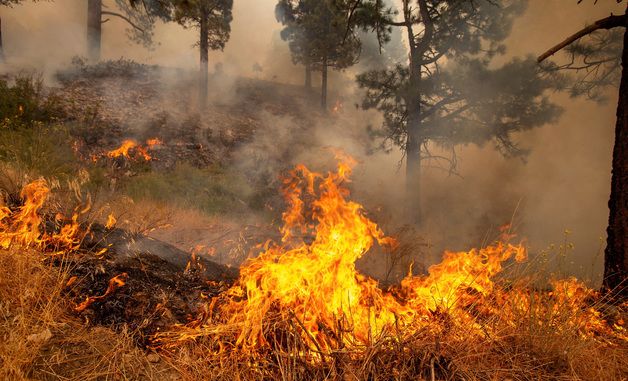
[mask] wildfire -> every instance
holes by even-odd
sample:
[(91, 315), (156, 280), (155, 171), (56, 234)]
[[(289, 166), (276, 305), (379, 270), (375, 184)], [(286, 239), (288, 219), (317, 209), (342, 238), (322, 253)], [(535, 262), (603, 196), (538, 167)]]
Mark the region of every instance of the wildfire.
[[(73, 214), (70, 222), (63, 225), (58, 232), (51, 234), (39, 231), (43, 220), (39, 213), (51, 192), (45, 179), (38, 179), (26, 185), (21, 191), (20, 196), (24, 201), (23, 205), (15, 212), (6, 207), (0, 207), (0, 247), (6, 249), (12, 246), (50, 246), (67, 249), (73, 249), (78, 245), (79, 239), (78, 213)], [(63, 221), (63, 216), (58, 215), (56, 219), (58, 223)]]
[[(298, 165), (284, 182), (284, 194), (288, 207), (283, 215), (282, 238), (280, 243), (267, 242), (262, 253), (246, 262), (240, 270), (240, 278), (229, 291), (213, 300), (205, 317), (179, 329), (178, 334), (157, 336), (157, 342), (170, 343), (206, 335), (235, 335), (233, 345), (245, 350), (256, 350), (277, 339), (276, 325), (280, 322), (292, 322), (301, 339), (316, 353), (342, 348), (368, 345), (385, 333), (397, 332), (405, 338), (420, 330), (453, 335), (463, 329), (467, 336), (486, 335), (494, 322), (505, 318), (505, 325), (516, 326), (519, 316), (535, 312), (550, 319), (565, 318), (552, 309), (561, 304), (568, 304), (573, 326), (584, 335), (591, 336), (601, 333), (622, 334), (612, 330), (594, 309), (587, 307), (583, 296), (594, 293), (576, 280), (554, 284), (554, 292), (548, 295), (558, 302), (539, 306), (525, 287), (506, 289), (494, 280), (507, 262), (520, 262), (526, 260), (526, 249), (521, 245), (498, 242), (485, 248), (461, 252), (446, 252), (442, 263), (430, 267), (427, 276), (408, 276), (394, 289), (384, 290), (379, 287), (377, 281), (359, 273), (354, 263), (375, 245), (392, 250), (397, 244), (366, 216), (361, 205), (349, 200), (347, 185), (354, 161), (345, 157), (339, 163), (336, 172), (325, 175), (311, 171), (303, 165)], [(219, 340), (220, 350), (224, 350), (224, 338)]]
[(122, 144), (117, 148), (106, 153), (107, 157), (114, 158), (123, 157), (127, 159), (131, 159), (133, 153), (141, 157), (146, 161), (152, 160), (152, 155), (148, 152), (158, 146), (163, 144), (163, 142), (157, 138), (152, 138), (147, 140), (145, 145), (140, 145), (134, 140), (130, 139), (124, 140)]
[(342, 101), (341, 100), (337, 100), (334, 105), (333, 105), (331, 110), (333, 114), (337, 114), (343, 111), (344, 107), (344, 105)]
[(108, 286), (104, 294), (99, 296), (94, 296), (88, 297), (81, 303), (73, 309), (77, 312), (82, 312), (95, 302), (101, 301), (111, 294), (115, 292), (116, 289), (125, 285), (128, 278), (128, 273), (123, 273), (114, 277), (109, 280)]
[(116, 225), (117, 221), (113, 213), (110, 213), (107, 218), (107, 223), (106, 221), (105, 228), (107, 229), (111, 229)]
[(137, 147), (137, 143), (133, 140), (125, 140), (121, 145), (119, 148), (107, 152), (107, 156), (111, 158), (116, 158), (122, 156), (128, 159), (130, 158), (129, 153), (130, 150), (136, 147)]

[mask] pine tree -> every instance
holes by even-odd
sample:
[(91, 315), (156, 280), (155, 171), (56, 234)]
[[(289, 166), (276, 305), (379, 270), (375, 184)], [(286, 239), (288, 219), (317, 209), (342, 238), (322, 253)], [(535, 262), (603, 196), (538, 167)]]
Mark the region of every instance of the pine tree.
[[(450, 171), (454, 171), (456, 162), (455, 147), (461, 144), (493, 142), (505, 155), (520, 155), (526, 153), (511, 140), (513, 132), (540, 126), (558, 117), (559, 109), (548, 101), (544, 91), (554, 86), (553, 81), (542, 79), (533, 59), (517, 59), (496, 69), (489, 68), (493, 58), (506, 50), (502, 43), (509, 33), (514, 19), (525, 10), (526, 0), (489, 1), (485, 0), (458, 1), (454, 0), (402, 0), (401, 15), (390, 7), (384, 7), (381, 0), (358, 0), (353, 16), (356, 23), (370, 26), (377, 31), (378, 38), (384, 43), (393, 28), (400, 28), (407, 36), (409, 57), (408, 62), (400, 62), (395, 67), (363, 73), (357, 77), (358, 83), (366, 92), (362, 107), (377, 109), (383, 113), (384, 125), (375, 133), (384, 138), (383, 145), (395, 144), (404, 151), (406, 162), (406, 206), (408, 221), (419, 224), (421, 220), (421, 167), (424, 160), (445, 160)], [(429, 149), (434, 144), (451, 151), (451, 157), (432, 156)]]
[(207, 104), (208, 92), (208, 71), (209, 49), (216, 50), (223, 50), (230, 37), (230, 24), (233, 18), (232, 14), (233, 0), (173, 0), (174, 10), (174, 19), (180, 24), (187, 28), (193, 27), (199, 29), (200, 71), (200, 106), (203, 107)]
[(288, 41), (292, 55), (293, 61), (304, 65), (306, 72), (306, 88), (311, 84), (311, 71), (321, 71), (321, 107), (327, 110), (328, 78), (329, 70), (342, 70), (355, 64), (359, 57), (361, 43), (357, 36), (355, 25), (350, 22), (350, 2), (343, 0), (280, 0), (276, 8), (277, 19), (285, 25), (282, 34), (282, 38)]
[(615, 130), (615, 142), (613, 150), (611, 188), (611, 192), (608, 204), (609, 208), (609, 223), (607, 229), (607, 245), (605, 251), (603, 288), (608, 292), (617, 295), (620, 302), (628, 298), (628, 82), (628, 4), (624, 15), (613, 15), (597, 21), (572, 35), (539, 57), (537, 61), (542, 62), (564, 48), (569, 57), (568, 63), (558, 64), (553, 62), (545, 63), (544, 68), (549, 75), (568, 81), (564, 89), (569, 90), (572, 96), (586, 96), (591, 99), (600, 100), (602, 95), (601, 89), (619, 84), (619, 92)]
[(110, 17), (115, 17), (124, 21), (128, 26), (127, 32), (129, 39), (139, 44), (149, 47), (153, 44), (154, 27), (157, 18), (168, 20), (170, 16), (170, 3), (163, 0), (114, 0), (117, 10), (110, 10), (102, 0), (87, 0), (87, 28), (88, 56), (91, 61), (97, 62), (100, 58), (101, 53), (102, 25), (110, 20)]

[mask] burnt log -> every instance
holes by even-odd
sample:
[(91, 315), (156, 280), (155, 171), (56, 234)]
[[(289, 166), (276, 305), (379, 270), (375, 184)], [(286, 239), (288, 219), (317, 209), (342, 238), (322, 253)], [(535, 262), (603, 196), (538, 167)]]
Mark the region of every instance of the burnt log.
[(238, 269), (219, 264), (201, 256), (192, 259), (191, 254), (165, 242), (146, 236), (132, 233), (122, 229), (107, 229), (102, 225), (96, 224), (91, 227), (90, 232), (82, 242), (82, 247), (95, 253), (106, 248), (109, 256), (116, 261), (122, 263), (131, 259), (136, 259), (140, 260), (145, 257), (155, 257), (161, 259), (176, 271), (183, 272), (192, 261), (194, 269), (200, 270), (200, 276), (209, 281), (234, 281), (238, 276)]

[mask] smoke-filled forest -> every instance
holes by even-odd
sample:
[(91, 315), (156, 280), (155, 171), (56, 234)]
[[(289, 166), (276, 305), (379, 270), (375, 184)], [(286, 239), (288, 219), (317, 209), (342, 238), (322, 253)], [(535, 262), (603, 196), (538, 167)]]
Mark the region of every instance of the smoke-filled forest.
[(0, 0), (0, 380), (628, 380), (628, 2), (619, 0)]

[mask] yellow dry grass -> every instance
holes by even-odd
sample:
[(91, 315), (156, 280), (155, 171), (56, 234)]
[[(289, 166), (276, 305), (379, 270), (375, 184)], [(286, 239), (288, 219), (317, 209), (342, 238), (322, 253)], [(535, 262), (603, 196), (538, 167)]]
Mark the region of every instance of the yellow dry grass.
[(132, 338), (132, 333), (124, 330), (116, 332), (104, 327), (92, 327), (72, 313), (72, 302), (63, 296), (63, 290), (68, 280), (67, 269), (46, 265), (42, 254), (32, 250), (17, 249), (9, 251), (0, 251), (0, 380), (164, 380), (173, 379), (171, 368), (155, 357), (137, 348)]

